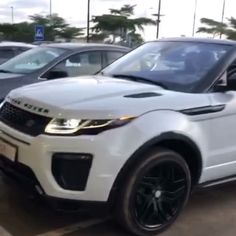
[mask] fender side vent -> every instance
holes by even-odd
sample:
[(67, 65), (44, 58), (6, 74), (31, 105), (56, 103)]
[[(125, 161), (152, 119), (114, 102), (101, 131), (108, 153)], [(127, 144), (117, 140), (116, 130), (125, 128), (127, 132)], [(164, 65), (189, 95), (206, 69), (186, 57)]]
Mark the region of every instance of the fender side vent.
[(147, 93), (142, 93), (129, 95), (125, 95), (124, 97), (129, 98), (146, 98), (153, 97), (162, 96), (162, 94), (151, 92)]

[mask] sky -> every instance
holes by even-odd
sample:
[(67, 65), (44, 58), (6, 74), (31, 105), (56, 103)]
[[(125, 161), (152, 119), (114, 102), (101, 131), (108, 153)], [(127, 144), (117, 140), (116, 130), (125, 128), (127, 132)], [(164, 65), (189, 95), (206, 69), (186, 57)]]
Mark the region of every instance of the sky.
[[(188, 36), (192, 36), (193, 19), (195, 0), (162, 0), (162, 13), (163, 15), (160, 27), (160, 37), (177, 37), (183, 35)], [(14, 22), (26, 21), (28, 15), (39, 14), (49, 14), (49, 4), (50, 0), (0, 0), (0, 22), (11, 22), (11, 6), (14, 6)], [(151, 15), (158, 12), (158, 0), (91, 0), (91, 15), (100, 15), (106, 13), (108, 13), (110, 8), (119, 8), (125, 4), (137, 5), (135, 12), (135, 16), (140, 17), (149, 17), (155, 19), (155, 17)], [(53, 13), (56, 13), (65, 18), (67, 22), (75, 26), (82, 27), (86, 27), (87, 13), (87, 0), (52, 0), (52, 9)], [(222, 12), (223, 0), (198, 0), (196, 25), (196, 29), (201, 25), (199, 20), (203, 17), (211, 18), (220, 21)], [(236, 19), (236, 0), (226, 0), (225, 20), (233, 15)], [(146, 27), (143, 35), (146, 40), (153, 40), (156, 36), (156, 28), (152, 26), (153, 27)]]

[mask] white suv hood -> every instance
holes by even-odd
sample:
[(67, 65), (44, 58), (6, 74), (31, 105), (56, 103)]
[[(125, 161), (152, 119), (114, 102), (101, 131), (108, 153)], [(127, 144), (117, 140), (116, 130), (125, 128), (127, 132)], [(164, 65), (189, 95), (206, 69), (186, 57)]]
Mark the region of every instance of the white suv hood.
[[(53, 81), (45, 82), (23, 87), (15, 90), (10, 93), (6, 100), (7, 100), (24, 109), (40, 114), (37, 110), (32, 108), (33, 107), (46, 109), (49, 111), (46, 116), (54, 117), (92, 119), (117, 118), (124, 115), (137, 116), (150, 111), (164, 109), (175, 110), (186, 109), (194, 107), (205, 106), (209, 105), (209, 101), (205, 95), (199, 95), (181, 93), (165, 90), (157, 86), (129, 81), (98, 76), (89, 77), (85, 77), (66, 79), (61, 79)], [(150, 97), (130, 96), (131, 95), (152, 93)], [(31, 105), (26, 107), (25, 104)]]

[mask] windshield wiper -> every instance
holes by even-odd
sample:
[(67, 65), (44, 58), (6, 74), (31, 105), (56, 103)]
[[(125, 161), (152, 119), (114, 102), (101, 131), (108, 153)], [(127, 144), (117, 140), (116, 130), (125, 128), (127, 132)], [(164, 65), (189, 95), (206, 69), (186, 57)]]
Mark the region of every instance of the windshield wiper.
[(153, 81), (149, 79), (142, 77), (133, 75), (121, 74), (113, 74), (112, 77), (117, 78), (126, 79), (131, 80), (137, 82), (147, 83), (162, 87), (162, 88), (167, 89), (168, 89), (167, 86), (160, 82)]
[(12, 72), (7, 70), (1, 69), (0, 68), (0, 73), (14, 73)]

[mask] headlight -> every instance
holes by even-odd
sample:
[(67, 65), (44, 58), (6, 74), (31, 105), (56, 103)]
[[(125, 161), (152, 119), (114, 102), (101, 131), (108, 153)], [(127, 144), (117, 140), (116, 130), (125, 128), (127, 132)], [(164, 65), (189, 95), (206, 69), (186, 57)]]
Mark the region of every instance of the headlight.
[(45, 130), (45, 133), (50, 134), (57, 134), (72, 135), (76, 134), (80, 135), (84, 134), (85, 135), (94, 135), (110, 129), (119, 127), (124, 125), (128, 123), (134, 119), (134, 117), (122, 117), (118, 119), (104, 120), (89, 120), (67, 119), (53, 119), (47, 126)]
[(55, 134), (69, 134), (77, 132), (79, 128), (81, 122), (80, 120), (72, 119), (53, 119), (47, 126), (45, 130), (46, 133)]

